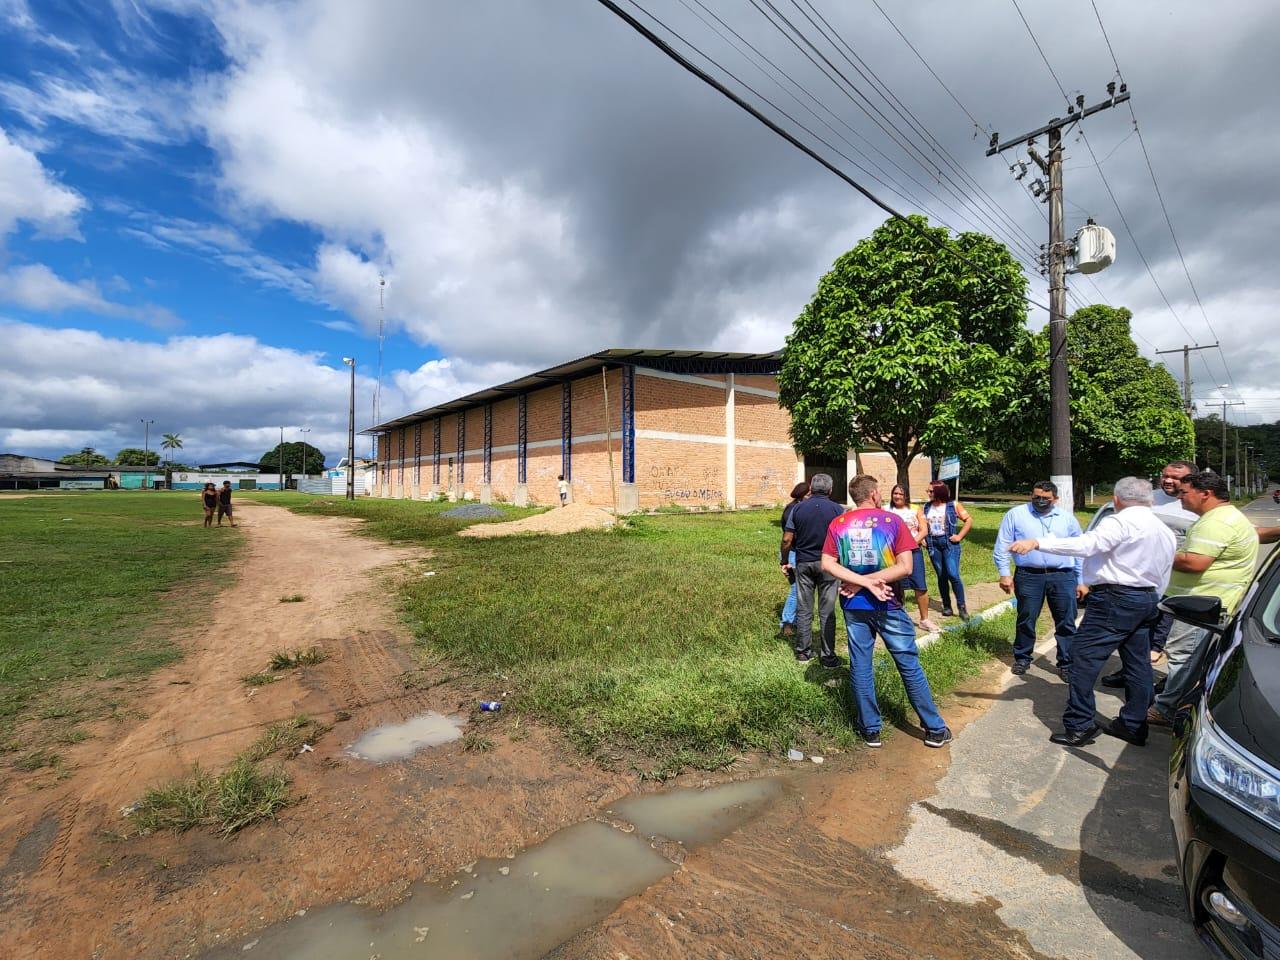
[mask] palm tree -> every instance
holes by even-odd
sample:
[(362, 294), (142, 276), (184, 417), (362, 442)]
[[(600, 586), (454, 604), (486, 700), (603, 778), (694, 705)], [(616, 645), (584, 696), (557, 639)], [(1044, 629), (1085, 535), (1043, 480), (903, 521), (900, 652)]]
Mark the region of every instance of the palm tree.
[(171, 433), (164, 433), (161, 445), (162, 449), (168, 450), (168, 460), (171, 467), (172, 464), (172, 451), (183, 448), (183, 442), (179, 434)]

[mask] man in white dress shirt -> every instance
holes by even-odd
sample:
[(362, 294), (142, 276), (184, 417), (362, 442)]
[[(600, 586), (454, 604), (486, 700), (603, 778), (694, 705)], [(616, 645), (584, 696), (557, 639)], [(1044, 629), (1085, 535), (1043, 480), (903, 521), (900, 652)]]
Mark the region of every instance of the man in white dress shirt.
[(1149, 656), (1150, 628), (1159, 616), (1158, 603), (1169, 580), (1176, 544), (1174, 533), (1152, 512), (1153, 491), (1149, 481), (1127, 476), (1116, 483), (1114, 490), (1115, 513), (1101, 521), (1094, 530), (1077, 537), (1044, 537), (1037, 540), (1019, 540), (1010, 546), (1011, 552), (1020, 556), (1032, 551), (1083, 558), (1082, 581), (1089, 589), (1085, 613), (1075, 637), (1068, 700), (1063, 719), (1065, 732), (1051, 736), (1051, 742), (1079, 747), (1093, 741), (1101, 730), (1095, 720), (1094, 685), (1109, 656), (1119, 649), (1125, 680), (1125, 702), (1118, 717), (1109, 724), (1106, 732), (1135, 745), (1145, 745), (1148, 736), (1147, 711), (1152, 699), (1152, 674)]

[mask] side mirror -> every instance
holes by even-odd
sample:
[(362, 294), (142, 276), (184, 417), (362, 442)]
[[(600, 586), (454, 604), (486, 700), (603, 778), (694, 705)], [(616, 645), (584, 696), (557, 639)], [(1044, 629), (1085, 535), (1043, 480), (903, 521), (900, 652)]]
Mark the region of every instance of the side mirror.
[(1172, 614), (1176, 620), (1207, 630), (1214, 634), (1221, 634), (1225, 628), (1221, 625), (1222, 605), (1220, 598), (1208, 596), (1175, 596), (1165, 598), (1159, 605), (1162, 611)]

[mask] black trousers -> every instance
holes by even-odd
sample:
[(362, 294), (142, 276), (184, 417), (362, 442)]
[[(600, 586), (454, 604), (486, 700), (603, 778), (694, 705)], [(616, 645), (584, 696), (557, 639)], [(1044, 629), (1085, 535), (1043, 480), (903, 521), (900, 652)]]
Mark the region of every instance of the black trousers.
[(1103, 667), (1112, 653), (1119, 650), (1125, 685), (1125, 703), (1120, 712), (1119, 721), (1134, 733), (1145, 728), (1147, 710), (1152, 701), (1152, 673), (1149, 655), (1150, 631), (1158, 616), (1159, 595), (1155, 590), (1104, 584), (1093, 587), (1087, 597), (1084, 616), (1073, 641), (1069, 694), (1063, 721), (1067, 731), (1088, 729), (1094, 722), (1096, 710), (1094, 686)]
[(794, 640), (794, 649), (797, 654), (812, 653), (812, 626), (815, 591), (818, 598), (820, 641), (820, 657), (828, 662), (835, 658), (834, 644), (835, 628), (835, 609), (838, 590), (838, 581), (823, 571), (821, 560), (796, 563), (794, 568), (796, 579), (797, 600), (796, 629)]

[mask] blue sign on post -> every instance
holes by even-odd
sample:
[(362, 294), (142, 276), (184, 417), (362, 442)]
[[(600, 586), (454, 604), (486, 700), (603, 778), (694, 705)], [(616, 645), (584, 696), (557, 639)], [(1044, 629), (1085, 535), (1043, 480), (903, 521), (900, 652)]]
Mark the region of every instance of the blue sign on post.
[(958, 479), (960, 471), (960, 461), (959, 457), (945, 457), (940, 464), (938, 477), (942, 480), (949, 480)]

